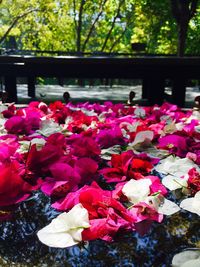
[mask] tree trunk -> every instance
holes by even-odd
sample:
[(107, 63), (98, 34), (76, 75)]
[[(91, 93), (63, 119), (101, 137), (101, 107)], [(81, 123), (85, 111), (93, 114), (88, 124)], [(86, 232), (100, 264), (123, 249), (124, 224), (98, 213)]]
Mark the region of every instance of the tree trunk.
[(183, 22), (182, 20), (178, 26), (178, 48), (177, 55), (181, 57), (184, 56), (186, 43), (187, 33), (189, 21), (183, 20)]
[(189, 24), (190, 19), (195, 15), (197, 8), (198, 0), (170, 0), (171, 4), (172, 13), (177, 23), (178, 33), (178, 45), (177, 52), (178, 56), (184, 56), (186, 41), (187, 36), (187, 32)]
[(81, 0), (79, 11), (78, 21), (77, 30), (77, 52), (81, 52), (81, 43), (82, 27), (82, 21), (83, 9), (85, 4), (85, 0)]

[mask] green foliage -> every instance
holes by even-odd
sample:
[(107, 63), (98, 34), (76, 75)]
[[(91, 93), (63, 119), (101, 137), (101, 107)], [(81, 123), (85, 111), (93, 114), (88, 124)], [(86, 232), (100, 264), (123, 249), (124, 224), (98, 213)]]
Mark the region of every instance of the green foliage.
[[(10, 37), (14, 37), (16, 41), (18, 49), (45, 50), (56, 51), (105, 52), (132, 52), (131, 47), (131, 42), (147, 43), (146, 53), (150, 53), (175, 54), (177, 49), (177, 26), (171, 12), (170, 0), (70, 0), (4, 0), (0, 5), (0, 44), (2, 47), (9, 46)], [(199, 42), (200, 40), (200, 12), (197, 12), (196, 16), (190, 21), (186, 51), (188, 53), (200, 54)]]

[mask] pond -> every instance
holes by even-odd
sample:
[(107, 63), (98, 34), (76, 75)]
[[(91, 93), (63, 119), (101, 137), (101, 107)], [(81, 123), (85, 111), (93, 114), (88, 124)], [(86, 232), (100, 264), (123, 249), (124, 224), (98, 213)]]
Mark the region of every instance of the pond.
[[(85, 103), (74, 105), (70, 103), (66, 104), (57, 101), (48, 106), (44, 103), (32, 102), (26, 108), (17, 109), (13, 106), (1, 106), (0, 167), (0, 224), (0, 267), (24, 267), (101, 266), (166, 267), (171, 265), (174, 255), (185, 249), (200, 249), (199, 195), (200, 191), (200, 112), (190, 110), (183, 110), (166, 102), (161, 106), (146, 107), (130, 106), (108, 102), (103, 105)], [(73, 239), (72, 245), (68, 242), (65, 247), (54, 243), (49, 246), (49, 236), (53, 235), (56, 242), (57, 235), (64, 232)], [(62, 223), (54, 232), (43, 230), (64, 213), (68, 218), (64, 222), (66, 228), (62, 229)], [(71, 212), (78, 206), (80, 212), (87, 212), (86, 217)], [(38, 231), (47, 231), (47, 237), (38, 239)], [(72, 232), (81, 230), (81, 241)], [(82, 222), (86, 219), (87, 225)]]
[(120, 266), (163, 266), (170, 266), (173, 256), (182, 250), (189, 247), (200, 247), (200, 221), (197, 215), (182, 211), (167, 218), (160, 224), (156, 223), (152, 225), (150, 232), (142, 237), (138, 234), (133, 232), (128, 234), (116, 237), (115, 241), (111, 243), (99, 240), (92, 241), (82, 246), (78, 246), (62, 249), (50, 248), (40, 243), (36, 235), (37, 231), (56, 215), (56, 212), (51, 209), (47, 198), (42, 193), (36, 193), (31, 199), (21, 204), (15, 213), (15, 220), (1, 223), (0, 232), (0, 266), (5, 267), (15, 266), (24, 267), (31, 267), (36, 266), (40, 267), (51, 266), (55, 267), (68, 266)]

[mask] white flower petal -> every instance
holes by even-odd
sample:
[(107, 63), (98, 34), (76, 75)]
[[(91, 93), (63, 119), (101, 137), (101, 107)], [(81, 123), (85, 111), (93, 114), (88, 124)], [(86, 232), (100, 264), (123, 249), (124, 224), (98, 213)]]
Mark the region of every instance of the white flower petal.
[(8, 110), (8, 106), (1, 104), (0, 105), (0, 113), (6, 110)]
[(181, 267), (200, 267), (200, 259), (193, 259), (195, 260), (190, 260), (181, 265)]
[(80, 240), (75, 241), (69, 232), (52, 232), (52, 231), (51, 227), (48, 227), (49, 225), (46, 227), (45, 227), (38, 232), (37, 234), (40, 241), (46, 245), (50, 247), (64, 248), (67, 247), (72, 246), (76, 244), (80, 241), (81, 241), (81, 237)]
[(190, 212), (195, 213), (200, 216), (200, 191), (198, 192), (197, 192), (195, 196), (191, 198), (184, 199), (180, 204), (180, 206), (181, 208)]
[(179, 177), (184, 176), (187, 174), (190, 169), (195, 167), (198, 171), (199, 169), (199, 167), (191, 160), (187, 158), (182, 158), (170, 156), (165, 159), (161, 160), (160, 162), (155, 168), (156, 171), (165, 174), (172, 174)]
[[(185, 266), (186, 267), (186, 266), (193, 267), (193, 265), (183, 265), (186, 264), (190, 263), (191, 260), (196, 260), (198, 259), (199, 261), (200, 255), (200, 250), (186, 250), (184, 251), (179, 253), (174, 256), (172, 260), (172, 267), (181, 267)], [(200, 266), (200, 265), (196, 265), (199, 266)]]
[(153, 131), (148, 130), (146, 131), (141, 131), (137, 133), (133, 142), (131, 145), (134, 146), (141, 143), (150, 143), (153, 139), (154, 135)]
[(158, 211), (159, 207), (161, 203), (161, 199), (160, 199), (159, 195), (150, 195), (152, 196), (148, 196), (144, 201), (145, 203), (152, 207), (156, 210)]
[(43, 120), (41, 123), (40, 129), (36, 132), (38, 132), (43, 135), (46, 136), (50, 136), (52, 134), (59, 132), (63, 131), (62, 130), (61, 126), (57, 123), (50, 119), (45, 119), (47, 120)]
[(150, 179), (145, 179), (135, 180), (131, 179), (130, 181), (126, 183), (122, 189), (123, 194), (127, 197), (129, 201), (135, 204), (136, 204), (144, 200), (150, 193), (150, 186), (152, 183)]
[(179, 188), (186, 187), (187, 187), (188, 173), (190, 169), (195, 167), (198, 171), (200, 171), (199, 167), (191, 160), (188, 158), (182, 158), (170, 156), (165, 159), (161, 160), (159, 164), (154, 168), (156, 171), (165, 174), (169, 174), (163, 178), (162, 182), (164, 186), (171, 190), (175, 190)]
[(138, 117), (144, 118), (146, 115), (145, 109), (140, 107), (137, 107), (134, 112), (134, 114)]
[(106, 149), (102, 149), (101, 152), (101, 158), (105, 159), (106, 160), (110, 160), (112, 156), (112, 154), (120, 154), (121, 150), (121, 146), (119, 145), (115, 145)]
[(168, 175), (166, 176), (162, 179), (162, 184), (167, 188), (172, 191), (180, 188), (187, 187), (187, 175), (185, 179), (177, 177), (170, 175)]
[(54, 219), (53, 219), (51, 223), (42, 229), (37, 233), (39, 240), (43, 243), (51, 247), (57, 247), (62, 248), (71, 246), (76, 244), (82, 240), (82, 236), (81, 234), (84, 228), (86, 228), (90, 227), (89, 223), (88, 212), (81, 204), (78, 204), (72, 208), (68, 213), (64, 212)]
[(180, 209), (178, 205), (171, 201), (165, 198), (164, 199), (164, 200), (162, 204), (158, 209), (158, 213), (159, 213), (166, 215), (171, 215), (179, 211)]

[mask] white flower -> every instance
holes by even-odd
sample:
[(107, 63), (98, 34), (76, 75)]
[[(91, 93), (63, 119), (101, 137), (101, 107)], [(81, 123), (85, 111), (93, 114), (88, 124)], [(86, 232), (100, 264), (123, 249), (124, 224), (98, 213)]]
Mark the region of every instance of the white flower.
[(62, 127), (57, 123), (50, 119), (46, 119), (48, 120), (43, 120), (41, 123), (40, 129), (36, 132), (38, 132), (44, 136), (50, 136), (50, 135), (55, 133), (60, 132), (62, 131)]
[(115, 145), (106, 149), (102, 149), (101, 152), (101, 158), (107, 160), (111, 160), (112, 156), (112, 154), (120, 154), (121, 150), (121, 146), (119, 145)]
[(168, 215), (168, 216), (173, 214), (179, 211), (180, 210), (179, 206), (175, 203), (165, 198), (164, 198), (162, 203), (161, 204), (158, 209), (158, 213), (165, 214), (163, 215)]
[(152, 183), (150, 179), (144, 179), (136, 180), (132, 179), (126, 183), (123, 187), (122, 190), (123, 194), (127, 197), (130, 202), (136, 204), (144, 200), (150, 193), (150, 186)]
[(172, 267), (199, 267), (200, 265), (200, 250), (186, 250), (184, 251), (179, 253), (174, 256), (172, 260)]
[(152, 183), (150, 179), (146, 179), (134, 180), (132, 179), (124, 185), (122, 189), (123, 194), (127, 197), (130, 202), (134, 204), (134, 205), (139, 203), (140, 202), (144, 202), (153, 208), (159, 213), (165, 215), (171, 215), (179, 211), (180, 209), (178, 205), (171, 201), (163, 197), (159, 192), (149, 196), (150, 192), (150, 186)]
[(195, 213), (200, 216), (200, 191), (196, 193), (194, 197), (189, 198), (185, 199), (180, 203), (180, 207), (183, 209), (193, 213)]
[(163, 130), (164, 134), (170, 134), (175, 132), (176, 131), (177, 131), (176, 125), (173, 121), (172, 123), (166, 125)]
[(173, 214), (179, 211), (180, 209), (178, 205), (171, 201), (165, 198), (161, 195), (159, 193), (156, 195), (149, 196), (143, 201), (154, 208), (159, 213), (164, 215), (168, 215), (168, 216)]
[(134, 113), (137, 117), (144, 118), (146, 115), (145, 109), (141, 108), (142, 107), (137, 107), (134, 112)]
[(90, 227), (88, 215), (88, 211), (80, 204), (76, 204), (68, 213), (64, 212), (54, 219), (53, 219), (51, 223), (42, 229), (37, 233), (39, 240), (43, 243), (51, 247), (63, 248), (67, 247), (72, 246), (82, 241), (82, 231), (86, 228)]
[(141, 131), (137, 133), (133, 142), (134, 143), (132, 143), (129, 145), (135, 146), (139, 144), (146, 143), (144, 144), (149, 144), (153, 139), (154, 135), (153, 131), (148, 130), (146, 131)]
[(186, 187), (187, 187), (188, 173), (190, 169), (195, 167), (198, 170), (200, 170), (198, 166), (191, 160), (187, 158), (182, 158), (170, 156), (165, 159), (161, 160), (160, 162), (154, 169), (158, 172), (165, 174), (168, 174), (162, 180), (163, 185), (169, 189), (170, 190), (175, 190), (179, 188)]
[(0, 113), (6, 110), (8, 110), (8, 106), (4, 105), (5, 104), (0, 103)]
[(37, 150), (40, 150), (45, 144), (46, 142), (47, 141), (42, 138), (34, 138), (30, 141), (19, 141), (20, 145), (21, 145), (19, 149), (16, 151), (19, 153), (25, 153), (29, 151), (30, 145), (36, 144)]

